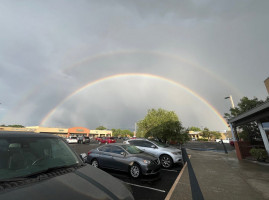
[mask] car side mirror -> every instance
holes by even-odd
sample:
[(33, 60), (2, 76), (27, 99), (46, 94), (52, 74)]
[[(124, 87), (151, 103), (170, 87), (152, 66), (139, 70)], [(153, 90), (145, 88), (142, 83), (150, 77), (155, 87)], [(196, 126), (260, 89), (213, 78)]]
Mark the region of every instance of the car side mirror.
[(80, 156), (81, 160), (85, 163), (87, 159), (87, 154), (85, 153), (84, 153), (80, 154)]
[(151, 149), (152, 148), (156, 149), (157, 147), (155, 145), (151, 145)]
[(125, 152), (121, 152), (121, 155), (126, 156), (126, 153)]

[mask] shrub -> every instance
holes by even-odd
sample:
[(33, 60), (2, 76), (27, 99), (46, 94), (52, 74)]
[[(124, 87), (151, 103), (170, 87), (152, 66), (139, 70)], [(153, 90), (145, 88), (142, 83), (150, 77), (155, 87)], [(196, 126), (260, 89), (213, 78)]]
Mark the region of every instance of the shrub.
[(250, 154), (254, 157), (259, 161), (265, 161), (268, 157), (267, 151), (264, 149), (257, 149), (253, 148), (250, 150)]
[(200, 138), (198, 138), (197, 141), (208, 141), (208, 139)]

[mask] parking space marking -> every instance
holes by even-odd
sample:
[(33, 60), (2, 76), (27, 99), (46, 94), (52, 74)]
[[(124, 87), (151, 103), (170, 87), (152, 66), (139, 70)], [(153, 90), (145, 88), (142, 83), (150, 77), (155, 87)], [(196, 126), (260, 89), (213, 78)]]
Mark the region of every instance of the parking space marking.
[(148, 189), (156, 191), (165, 193), (166, 191), (158, 189), (145, 186), (138, 185), (126, 182), (124, 183), (134, 186)]
[[(178, 183), (181, 177), (182, 176), (187, 165), (187, 162), (186, 162), (183, 167), (177, 178), (172, 186), (165, 199), (166, 200), (170, 200), (171, 197), (176, 187), (176, 186)], [(191, 158), (191, 155), (189, 155), (189, 158)]]
[(174, 170), (162, 169), (161, 170), (165, 171), (178, 172), (180, 171)]

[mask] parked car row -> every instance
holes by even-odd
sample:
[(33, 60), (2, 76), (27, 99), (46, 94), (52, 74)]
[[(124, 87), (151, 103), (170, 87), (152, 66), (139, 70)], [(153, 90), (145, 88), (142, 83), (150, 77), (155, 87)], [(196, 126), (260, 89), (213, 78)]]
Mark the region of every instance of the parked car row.
[(116, 138), (112, 137), (97, 137), (96, 140), (97, 140), (99, 144), (105, 144), (116, 143)]
[(67, 139), (66, 137), (66, 141), (70, 144), (77, 144), (75, 143), (83, 144), (90, 143), (90, 137), (86, 136), (69, 136)]
[(169, 168), (173, 166), (173, 164), (181, 162), (182, 158), (181, 150), (156, 141), (152, 141), (145, 139), (134, 139), (125, 141), (123, 144), (118, 143), (116, 144), (108, 144), (100, 146), (95, 149), (89, 151), (86, 160), (86, 162), (97, 168), (104, 168), (127, 172), (134, 178), (137, 178), (142, 175), (151, 175), (156, 174), (160, 172), (161, 167), (165, 168)]

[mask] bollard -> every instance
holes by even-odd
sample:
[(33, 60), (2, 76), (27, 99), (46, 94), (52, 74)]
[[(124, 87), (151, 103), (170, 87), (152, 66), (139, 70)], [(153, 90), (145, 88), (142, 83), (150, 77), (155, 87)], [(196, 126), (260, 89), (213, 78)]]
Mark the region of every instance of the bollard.
[(223, 146), (225, 153), (228, 154), (225, 144), (224, 144), (222, 139), (221, 138), (221, 142)]

